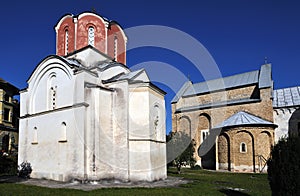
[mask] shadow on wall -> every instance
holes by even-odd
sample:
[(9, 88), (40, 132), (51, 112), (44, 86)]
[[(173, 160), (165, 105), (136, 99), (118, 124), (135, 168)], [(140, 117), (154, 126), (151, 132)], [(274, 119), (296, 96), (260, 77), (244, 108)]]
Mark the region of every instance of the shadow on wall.
[(300, 136), (300, 108), (296, 110), (295, 110), (290, 119), (289, 120), (289, 128), (288, 133), (289, 131), (289, 136)]

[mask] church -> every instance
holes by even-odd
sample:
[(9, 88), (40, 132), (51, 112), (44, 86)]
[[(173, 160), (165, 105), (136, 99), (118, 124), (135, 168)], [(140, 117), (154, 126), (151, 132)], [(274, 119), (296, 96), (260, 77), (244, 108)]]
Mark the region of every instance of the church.
[(56, 55), (50, 55), (44, 58), (35, 68), (27, 81), (28, 87), (20, 92), (20, 116), (18, 165), (25, 161), (31, 163), (32, 169), (31, 178), (44, 178), (58, 181), (81, 180), (90, 180), (115, 179), (123, 181), (151, 181), (165, 179), (167, 175), (166, 169), (165, 116), (165, 92), (152, 83), (144, 69), (132, 71), (126, 66), (126, 49), (127, 37), (119, 24), (94, 13), (86, 12), (77, 15), (64, 15), (55, 26), (56, 36)]
[(274, 145), (275, 136), (275, 129), (279, 126), (274, 123), (272, 94), (273, 92), (273, 82), (271, 72), (271, 64), (265, 63), (260, 69), (230, 76), (193, 84), (191, 81), (186, 82), (179, 91), (172, 101), (172, 127), (174, 132), (183, 131), (194, 139), (196, 144), (196, 151), (195, 156), (198, 165), (206, 169), (224, 170), (240, 172), (261, 172), (266, 171), (266, 161), (269, 157), (272, 145)]

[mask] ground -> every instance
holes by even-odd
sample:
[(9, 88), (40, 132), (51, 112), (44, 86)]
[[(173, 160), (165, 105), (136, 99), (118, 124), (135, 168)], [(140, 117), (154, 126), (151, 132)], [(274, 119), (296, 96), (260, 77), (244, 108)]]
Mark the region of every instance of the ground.
[(169, 178), (165, 181), (150, 183), (141, 183), (139, 184), (115, 182), (115, 183), (104, 181), (100, 184), (97, 185), (89, 184), (64, 183), (44, 180), (20, 180), (16, 178), (0, 177), (0, 183), (1, 195), (80, 195), (84, 194), (91, 195), (99, 194), (104, 195), (180, 195), (271, 195), (271, 193), (266, 174), (239, 173), (219, 172), (203, 170), (196, 170), (184, 169), (182, 174), (176, 174), (176, 169), (171, 169), (168, 173)]

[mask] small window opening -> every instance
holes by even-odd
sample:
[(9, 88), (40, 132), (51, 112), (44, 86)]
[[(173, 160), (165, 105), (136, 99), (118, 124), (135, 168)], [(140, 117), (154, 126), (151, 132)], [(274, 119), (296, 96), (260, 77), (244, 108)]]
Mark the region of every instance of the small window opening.
[(247, 147), (245, 143), (243, 141), (240, 145), (240, 152), (242, 153), (246, 153), (247, 151)]
[(94, 46), (95, 32), (94, 27), (89, 27), (88, 30), (88, 44), (92, 46)]
[(68, 53), (68, 43), (69, 37), (68, 30), (66, 30), (65, 33), (65, 55), (69, 54)]

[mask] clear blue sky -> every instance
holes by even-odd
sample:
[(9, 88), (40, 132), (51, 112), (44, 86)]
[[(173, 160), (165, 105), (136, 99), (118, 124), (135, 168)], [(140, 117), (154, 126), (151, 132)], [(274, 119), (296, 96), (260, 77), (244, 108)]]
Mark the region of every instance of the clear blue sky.
[[(200, 0), (186, 1), (160, 0), (143, 1), (131, 0), (124, 1), (118, 0), (113, 1), (105, 0), (62, 0), (40, 1), (34, 0), (20, 1), (11, 0), (1, 2), (0, 11), (1, 22), (0, 41), (1, 45), (0, 60), (0, 77), (10, 82), (21, 89), (26, 88), (26, 81), (37, 64), (48, 55), (55, 53), (55, 32), (53, 27), (62, 16), (67, 13), (78, 14), (85, 11), (91, 11), (93, 7), (97, 13), (109, 19), (118, 21), (124, 29), (140, 25), (161, 25), (171, 27), (182, 31), (192, 36), (205, 46), (216, 62), (223, 76), (259, 69), (266, 56), (272, 64), (274, 85), (275, 89), (300, 85), (299, 79), (300, 67), (300, 4), (297, 0), (290, 0), (284, 1), (280, 0), (222, 0), (216, 1)], [(150, 61), (155, 61), (167, 63), (179, 69), (185, 76), (189, 75), (193, 82), (204, 81), (201, 75), (193, 69), (193, 65), (185, 58), (171, 51), (150, 47), (136, 49), (129, 51), (127, 57), (127, 65), (130, 67), (137, 64)], [(170, 88), (164, 88), (167, 92), (166, 101), (168, 110), (167, 133), (171, 130), (170, 108), (170, 101), (175, 94)], [(130, 37), (129, 41), (134, 38)]]

